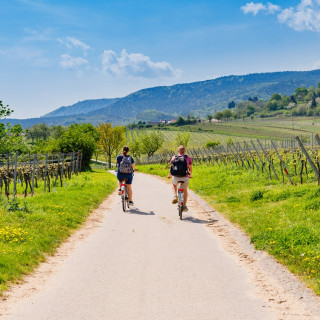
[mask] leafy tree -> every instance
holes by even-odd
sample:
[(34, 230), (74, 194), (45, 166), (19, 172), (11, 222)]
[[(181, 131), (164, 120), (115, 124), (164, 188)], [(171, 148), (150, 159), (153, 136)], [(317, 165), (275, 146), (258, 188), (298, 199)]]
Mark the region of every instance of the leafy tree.
[(213, 116), (211, 115), (207, 115), (207, 119), (208, 121), (209, 119), (210, 123), (213, 118)]
[(228, 120), (231, 118), (232, 118), (232, 114), (231, 110), (227, 109), (223, 111), (222, 110), (223, 118), (224, 118)]
[(51, 136), (54, 139), (59, 139), (67, 129), (67, 128), (61, 125), (55, 125), (50, 128)]
[(141, 145), (139, 140), (137, 137), (137, 139), (130, 141), (131, 142), (127, 145), (129, 145), (130, 151), (132, 155), (132, 156), (136, 157), (140, 157), (141, 155)]
[(38, 123), (40, 124), (36, 124), (26, 130), (26, 136), (32, 140), (32, 144), (35, 140), (36, 141), (41, 139), (46, 140), (49, 138), (50, 134), (50, 130), (49, 126), (43, 123)]
[(10, 109), (8, 105), (4, 106), (2, 101), (0, 101), (0, 119), (6, 118), (6, 117), (10, 115), (13, 111), (14, 110)]
[(232, 109), (235, 108), (236, 105), (234, 101), (232, 101), (228, 103), (228, 109)]
[(255, 113), (256, 109), (254, 106), (250, 105), (248, 105), (246, 111), (247, 116), (250, 116)]
[(22, 125), (18, 124), (11, 126), (10, 124), (4, 125), (5, 124), (0, 124), (0, 153), (13, 152), (25, 153), (29, 150), (28, 149), (27, 145), (24, 143), (23, 138), (23, 132)]
[(313, 109), (317, 107), (317, 105), (315, 97), (313, 97), (311, 101), (310, 108)]
[(295, 89), (295, 93), (294, 95), (297, 100), (303, 100), (306, 95), (307, 95), (308, 91), (309, 90), (305, 87), (300, 87), (302, 88), (297, 88)]
[(276, 93), (275, 93), (272, 95), (270, 100), (273, 101), (280, 101), (282, 97), (281, 96), (280, 94)]
[(220, 145), (222, 143), (218, 140), (212, 140), (214, 141), (209, 140), (209, 142), (208, 140), (204, 146), (209, 149), (209, 148), (213, 148)]
[(71, 124), (63, 135), (59, 138), (57, 146), (58, 150), (57, 151), (63, 152), (67, 153), (68, 152), (78, 151), (82, 153), (83, 157), (83, 167), (89, 167), (89, 164), (94, 152), (97, 145), (97, 141), (99, 140), (99, 134), (96, 128), (92, 124), (88, 123), (83, 124)]
[(141, 151), (142, 154), (147, 154), (148, 158), (152, 156), (158, 149), (160, 149), (164, 142), (164, 138), (162, 133), (154, 131), (150, 133), (149, 134), (145, 133), (140, 137), (140, 141)]
[(175, 143), (177, 146), (184, 145), (186, 148), (189, 142), (191, 137), (190, 132), (178, 132), (176, 136), (175, 137)]
[(100, 138), (98, 144), (99, 147), (102, 151), (108, 161), (109, 168), (111, 168), (111, 160), (112, 156), (118, 153), (124, 143), (125, 139), (125, 127), (123, 126), (118, 126), (112, 127), (112, 123), (106, 123), (104, 124), (100, 124), (97, 129), (100, 135)]

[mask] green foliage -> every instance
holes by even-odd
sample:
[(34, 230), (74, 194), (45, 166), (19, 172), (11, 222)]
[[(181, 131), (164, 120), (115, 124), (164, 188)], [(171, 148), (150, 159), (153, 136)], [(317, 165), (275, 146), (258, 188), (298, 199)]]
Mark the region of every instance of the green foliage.
[(189, 143), (191, 137), (190, 132), (184, 131), (186, 132), (178, 132), (176, 136), (175, 137), (175, 143), (177, 147), (181, 145), (185, 145), (183, 146), (187, 147)]
[(250, 197), (250, 201), (253, 202), (259, 200), (263, 198), (263, 194), (264, 192), (260, 190), (255, 190), (251, 192)]
[(208, 148), (213, 148), (220, 145), (221, 144), (220, 141), (216, 140), (212, 141), (213, 140), (210, 140), (206, 142), (204, 146), (204, 147), (210, 149)]
[(76, 151), (82, 153), (83, 157), (83, 163), (84, 167), (88, 167), (91, 159), (95, 150), (99, 136), (97, 129), (91, 124), (87, 123), (88, 124), (74, 124), (70, 125), (57, 142), (58, 151), (66, 153)]
[(140, 150), (142, 154), (146, 154), (149, 158), (150, 157), (158, 150), (159, 150), (164, 142), (164, 138), (162, 133), (154, 131), (149, 133), (143, 133), (139, 139), (140, 145)]
[(4, 106), (2, 101), (0, 101), (0, 119), (6, 118), (8, 116), (14, 112), (12, 111), (14, 110), (10, 109), (8, 105)]

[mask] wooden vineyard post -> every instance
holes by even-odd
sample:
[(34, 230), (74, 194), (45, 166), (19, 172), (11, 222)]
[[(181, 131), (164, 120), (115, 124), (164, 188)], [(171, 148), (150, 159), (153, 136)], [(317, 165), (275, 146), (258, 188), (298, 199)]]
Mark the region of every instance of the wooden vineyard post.
[(34, 186), (35, 172), (35, 168), (37, 156), (38, 155), (34, 155), (33, 165), (32, 176), (32, 185), (31, 196), (35, 195), (34, 194)]
[(251, 169), (251, 165), (247, 157), (246, 156), (245, 152), (244, 151), (241, 147), (239, 141), (237, 144), (240, 151), (243, 155), (248, 164), (248, 165)]
[(56, 185), (58, 174), (60, 162), (60, 154), (59, 152), (58, 158), (58, 162), (56, 171), (55, 178), (54, 187), (56, 187)]
[(253, 155), (250, 150), (249, 147), (245, 141), (244, 140), (244, 144), (246, 148), (247, 149), (249, 154), (252, 159), (254, 164), (256, 167), (259, 173), (260, 170), (259, 167), (256, 162)]
[[(251, 141), (253, 147), (262, 165), (262, 170), (263, 172), (264, 164), (264, 163), (261, 157), (260, 156), (259, 152), (256, 147), (253, 141)], [(271, 176), (269, 172), (269, 177), (271, 180)]]
[(44, 192), (46, 192), (46, 187), (47, 177), (47, 173), (48, 169), (47, 171), (48, 159), (48, 154), (46, 154), (45, 166), (45, 170), (44, 183)]
[(320, 176), (319, 172), (311, 158), (308, 153), (303, 144), (298, 136), (296, 136), (296, 139), (303, 153), (306, 157), (312, 168), (316, 175), (318, 182), (318, 186), (320, 182)]
[(278, 152), (277, 148), (274, 142), (273, 141), (272, 139), (271, 142), (271, 143), (273, 147), (274, 148), (277, 155), (280, 161), (280, 162), (282, 165), (286, 174), (287, 175), (289, 180), (292, 185), (293, 185), (293, 182), (292, 181), (289, 173), (282, 158)]
[(14, 180), (13, 195), (13, 199), (14, 201), (17, 191), (16, 187), (17, 181), (17, 165), (18, 157), (18, 153), (16, 150), (15, 159), (14, 175)]
[(61, 181), (61, 186), (62, 188), (64, 173), (64, 156), (65, 156), (63, 152), (62, 157), (62, 166)]
[(74, 158), (75, 160), (74, 153), (75, 152), (72, 152), (72, 171), (73, 175), (75, 171)]
[(82, 153), (80, 153), (80, 159), (79, 170), (81, 173), (82, 167)]
[(279, 180), (279, 178), (276, 172), (272, 163), (268, 157), (268, 156), (262, 145), (259, 140), (258, 138), (257, 141), (266, 158), (274, 173), (277, 179)]
[(320, 138), (318, 134), (315, 135), (316, 142), (320, 145)]
[(77, 152), (76, 167), (76, 173), (78, 176), (79, 164), (79, 152)]

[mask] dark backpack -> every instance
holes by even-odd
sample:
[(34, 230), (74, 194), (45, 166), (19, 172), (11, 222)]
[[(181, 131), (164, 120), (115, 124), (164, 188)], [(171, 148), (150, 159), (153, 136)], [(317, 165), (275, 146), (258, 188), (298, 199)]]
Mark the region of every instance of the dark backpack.
[(128, 174), (132, 173), (132, 164), (131, 157), (129, 156), (123, 156), (123, 157), (119, 165), (119, 172), (124, 174)]
[(186, 159), (187, 156), (186, 155), (182, 156), (176, 155), (171, 165), (170, 172), (172, 176), (183, 177), (185, 177), (188, 173), (188, 167)]

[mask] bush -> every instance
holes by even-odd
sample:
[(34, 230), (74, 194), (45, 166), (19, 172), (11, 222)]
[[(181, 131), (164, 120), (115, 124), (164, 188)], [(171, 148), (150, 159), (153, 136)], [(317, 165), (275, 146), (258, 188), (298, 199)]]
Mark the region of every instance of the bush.
[(253, 202), (259, 200), (263, 198), (263, 191), (259, 190), (256, 190), (252, 192), (250, 196), (250, 201)]

